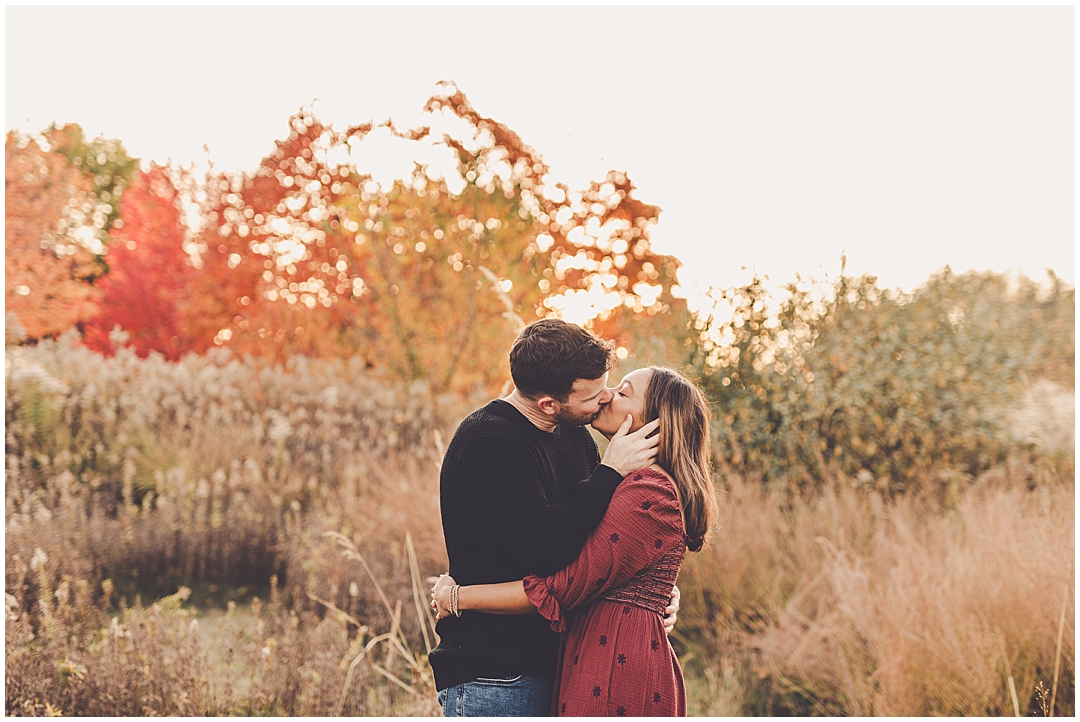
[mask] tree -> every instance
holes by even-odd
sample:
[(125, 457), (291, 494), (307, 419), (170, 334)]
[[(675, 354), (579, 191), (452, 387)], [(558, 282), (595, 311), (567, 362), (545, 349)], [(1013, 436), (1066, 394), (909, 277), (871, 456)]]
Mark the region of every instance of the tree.
[(694, 365), (717, 412), (714, 443), (720, 463), (761, 474), (765, 479), (801, 480), (810, 483), (829, 479), (834, 472), (880, 484), (893, 493), (928, 484), (939, 471), (974, 476), (1002, 461), (1017, 446), (1005, 427), (1023, 389), (1036, 377), (1071, 386), (1074, 369), (1075, 293), (1052, 276), (1046, 286), (989, 272), (954, 274), (946, 267), (910, 294), (880, 290), (873, 276), (854, 278), (842, 275), (831, 284), (791, 284), (775, 315), (762, 282), (757, 278), (745, 286), (714, 292), (732, 313), (703, 321)]
[(5, 308), (23, 328), (28, 339), (33, 340), (58, 335), (92, 313), (99, 292), (88, 282), (101, 272), (93, 256), (80, 242), (73, 213), (90, 202), (92, 183), (61, 155), (43, 147), (38, 142), (13, 132), (7, 133), (5, 145), (5, 190), (6, 206), (5, 229)]
[(108, 255), (110, 272), (96, 283), (101, 293), (99, 313), (84, 325), (84, 342), (93, 349), (110, 356), (113, 349), (109, 334), (116, 324), (129, 334), (127, 343), (142, 358), (155, 349), (172, 361), (195, 346), (184, 326), (183, 299), (188, 298), (194, 270), (184, 249), (185, 229), (181, 222), (176, 190), (165, 168), (153, 165), (148, 171), (140, 171), (124, 194), (120, 207), (119, 221), (112, 230)]
[(90, 224), (97, 232), (99, 240), (104, 244), (108, 240), (106, 236), (120, 217), (120, 206), (122, 193), (138, 169), (138, 159), (131, 158), (120, 141), (100, 136), (92, 141), (87, 141), (83, 129), (77, 124), (67, 124), (61, 127), (51, 126), (43, 134), (54, 151), (64, 157), (92, 182), (93, 208), (89, 218)]
[[(203, 210), (208, 223), (198, 239), (203, 249), (196, 295), (205, 303), (198, 342), (231, 346), (238, 351), (283, 359), (293, 353), (363, 357), (370, 366), (384, 368), (405, 379), (428, 379), (436, 390), (497, 389), (507, 377), (506, 348), (522, 322), (555, 313), (567, 294), (590, 293), (601, 302), (597, 324), (615, 338), (633, 330), (635, 320), (664, 316), (686, 322), (685, 302), (672, 296), (678, 261), (652, 253), (647, 236), (661, 209), (636, 200), (629, 177), (614, 171), (582, 193), (547, 184), (549, 173), (539, 154), (505, 126), (478, 114), (459, 90), (451, 88), (427, 102), (429, 113), (450, 113), (467, 122), (464, 137), (444, 136), (439, 143), (455, 152), (461, 190), (452, 193), (446, 180), (431, 178), (425, 166), (417, 164), (411, 176), (384, 190), (348, 163), (330, 161), (362, 141), (372, 129), (370, 123), (336, 132), (303, 110), (290, 119), (290, 133), (252, 174), (234, 176), (219, 174), (208, 179)], [(398, 137), (416, 141), (429, 136), (427, 127), (401, 133), (388, 120), (385, 126)]]

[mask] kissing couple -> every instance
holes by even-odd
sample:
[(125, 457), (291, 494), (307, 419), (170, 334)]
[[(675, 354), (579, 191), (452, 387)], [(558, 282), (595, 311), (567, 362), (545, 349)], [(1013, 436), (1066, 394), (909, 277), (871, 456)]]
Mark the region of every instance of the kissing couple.
[[(471, 413), (458, 427), (443, 459), (440, 484), (441, 515), (450, 569), (431, 590), (440, 642), (429, 656), (444, 716), (686, 716), (686, 697), (680, 665), (666, 637), (678, 611), (677, 576), (686, 550), (699, 551), (717, 512), (709, 458), (709, 410), (703, 395), (695, 385), (669, 368), (647, 367), (628, 373), (614, 389), (606, 386), (615, 359), (614, 344), (564, 320), (544, 319), (530, 324), (516, 337), (509, 355), (514, 391)], [(602, 460), (587, 423), (610, 440)]]

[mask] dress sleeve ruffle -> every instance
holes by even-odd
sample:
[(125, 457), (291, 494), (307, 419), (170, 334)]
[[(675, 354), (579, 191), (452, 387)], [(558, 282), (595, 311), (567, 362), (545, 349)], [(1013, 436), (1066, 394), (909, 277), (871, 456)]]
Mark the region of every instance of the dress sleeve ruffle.
[(550, 626), (553, 631), (561, 633), (566, 630), (566, 622), (561, 605), (555, 596), (547, 577), (528, 576), (523, 579), (524, 590), (529, 600), (537, 609), (541, 615), (550, 622)]

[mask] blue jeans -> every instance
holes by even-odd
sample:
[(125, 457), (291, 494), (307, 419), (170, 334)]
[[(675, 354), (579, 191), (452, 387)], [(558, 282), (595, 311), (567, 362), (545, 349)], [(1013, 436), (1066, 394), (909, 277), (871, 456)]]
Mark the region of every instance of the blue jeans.
[(438, 699), (443, 709), (443, 717), (472, 717), (477, 716), (492, 717), (515, 716), (540, 717), (549, 716), (554, 680), (550, 678), (520, 675), (506, 678), (480, 678), (451, 687), (439, 692)]

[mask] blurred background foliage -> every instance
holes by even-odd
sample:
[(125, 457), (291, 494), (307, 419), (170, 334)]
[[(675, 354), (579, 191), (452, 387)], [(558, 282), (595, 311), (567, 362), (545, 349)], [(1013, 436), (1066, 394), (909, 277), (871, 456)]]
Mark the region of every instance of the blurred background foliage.
[[(24, 326), (27, 342), (57, 335), (74, 323), (95, 349), (108, 354), (107, 335), (119, 324), (141, 357), (153, 350), (171, 358), (216, 347), (281, 362), (294, 355), (364, 359), (366, 365), (408, 382), (424, 379), (438, 392), (497, 392), (508, 377), (504, 351), (522, 323), (557, 312), (560, 296), (585, 294), (603, 303), (597, 323), (629, 348), (641, 319), (670, 314), (685, 318), (686, 300), (673, 296), (678, 260), (652, 252), (648, 236), (660, 209), (638, 200), (627, 174), (613, 171), (580, 193), (552, 181), (540, 155), (505, 126), (476, 112), (463, 94), (451, 85), (428, 102), (427, 111), (463, 120), (461, 137), (445, 136), (435, 143), (451, 150), (457, 158), (457, 178), (433, 177), (418, 163), (410, 176), (385, 189), (349, 162), (349, 155), (375, 127), (369, 123), (338, 131), (323, 125), (310, 111), (302, 110), (288, 120), (288, 133), (254, 172), (224, 173), (212, 170), (205, 179), (175, 167), (139, 169), (117, 140), (86, 141), (78, 125), (49, 129), (35, 142), (9, 134), (9, 151), (61, 157), (88, 183), (85, 204), (91, 215), (68, 220), (59, 209), (47, 214), (22, 197), (30, 189), (8, 178), (8, 227), (30, 218), (68, 229), (76, 241), (66, 252), (87, 251), (109, 272), (103, 279), (69, 272), (66, 285), (94, 284), (95, 301), (104, 288), (104, 302), (73, 309), (65, 325), (28, 323), (26, 318), (55, 303), (49, 295), (56, 282), (50, 274), (65, 250), (30, 238), (18, 242), (35, 254), (16, 283), (23, 291), (8, 308)], [(389, 120), (378, 127), (419, 147), (430, 129), (400, 131)], [(131, 303), (134, 297), (154, 300), (144, 304)]]
[(778, 292), (764, 279), (712, 292), (713, 307), (693, 315), (678, 290), (678, 259), (653, 252), (648, 238), (661, 210), (637, 198), (627, 174), (615, 171), (577, 192), (553, 181), (540, 155), (507, 127), (481, 115), (455, 87), (445, 86), (426, 109), (457, 121), (458, 133), (433, 141), (456, 158), (456, 178), (435, 177), (423, 164), (387, 188), (350, 162), (351, 154), (376, 129), (419, 148), (432, 131), (367, 124), (334, 131), (303, 108), (255, 171), (197, 176), (189, 169), (137, 163), (116, 139), (87, 140), (77, 125), (6, 137), (6, 711), (10, 714), (436, 714), (432, 681), (424, 656), (434, 637), (419, 594), (446, 564), (438, 515), (438, 469), (445, 442), (462, 416), (508, 386), (507, 347), (522, 324), (584, 300), (595, 312), (589, 327), (618, 343), (619, 375), (647, 363), (673, 366), (698, 379), (712, 405), (716, 480), (724, 498), (722, 526), (703, 554), (690, 555), (680, 581), (685, 603), (673, 640), (686, 670), (692, 712), (699, 714), (1073, 714), (1073, 606), (1075, 290), (1050, 273), (1045, 280), (944, 268), (910, 293), (880, 288), (872, 276), (793, 281)]
[(42, 133), (52, 149), (73, 165), (92, 183), (94, 198), (100, 201), (100, 207), (94, 207), (95, 216), (91, 219), (94, 227), (102, 236), (98, 239), (105, 242), (105, 235), (113, 228), (120, 217), (120, 200), (123, 192), (132, 179), (138, 169), (138, 160), (130, 157), (120, 141), (100, 137), (91, 141), (86, 139), (82, 128), (76, 124), (68, 124), (61, 127), (52, 126)]
[(838, 473), (868, 480), (892, 492), (901, 492), (942, 467), (970, 479), (1003, 460), (1016, 446), (1017, 435), (1046, 449), (1066, 447), (1052, 431), (1036, 428), (1017, 431), (1014, 416), (1018, 401), (1037, 379), (1072, 394), (1074, 386), (1075, 291), (1051, 274), (1047, 284), (987, 272), (956, 274), (945, 268), (909, 295), (880, 289), (873, 277), (841, 277), (832, 284), (793, 282), (780, 304), (771, 300), (759, 278), (743, 287), (716, 292), (716, 299), (731, 310), (729, 317), (697, 323), (701, 336), (690, 365), (716, 406), (715, 446), (720, 464), (731, 469), (815, 485)]

